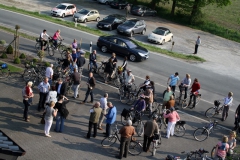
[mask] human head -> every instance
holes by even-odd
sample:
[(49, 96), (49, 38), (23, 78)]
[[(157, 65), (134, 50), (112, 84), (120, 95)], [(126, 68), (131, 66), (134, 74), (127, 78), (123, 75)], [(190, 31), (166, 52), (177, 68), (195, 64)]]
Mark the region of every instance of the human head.
[(127, 72), (128, 75), (130, 75), (132, 71), (129, 69)]
[(175, 76), (178, 76), (179, 75), (177, 71), (175, 74)]
[(171, 87), (168, 86), (167, 89), (168, 93), (169, 92), (171, 91)]
[(140, 96), (140, 100), (141, 98), (142, 100), (145, 98), (144, 94), (141, 94)]
[(200, 36), (197, 37), (200, 38)]
[(53, 64), (50, 64), (50, 67), (53, 68)]
[(58, 29), (57, 32), (60, 33), (60, 29)]
[(115, 59), (116, 55), (115, 53), (114, 53), (112, 53), (112, 57), (114, 57)]
[(131, 120), (127, 120), (126, 125), (128, 126), (132, 126), (132, 121)]
[(175, 110), (174, 106), (173, 108), (172, 106), (169, 110), (172, 112)]
[(190, 74), (186, 74), (186, 78), (190, 79), (188, 78), (190, 78)]
[(72, 50), (72, 53), (76, 53), (76, 49), (74, 47)]
[(59, 95), (58, 100), (63, 100), (63, 95)]
[(112, 58), (110, 58), (109, 61), (111, 64), (113, 62)]
[(93, 77), (93, 73), (91, 71), (89, 74), (89, 77)]
[(95, 109), (96, 108), (100, 107), (100, 102), (96, 102), (94, 105)]
[(55, 102), (53, 101), (51, 101), (49, 105), (51, 106), (49, 107), (54, 107), (55, 106)]
[(236, 138), (236, 131), (230, 131), (230, 136), (233, 136), (231, 137)]
[(195, 83), (199, 81), (198, 80), (196, 77), (194, 80)]
[(150, 76), (146, 75), (146, 80), (150, 79)]
[(54, 85), (52, 85), (51, 88), (52, 91), (55, 91), (56, 89)]
[(128, 58), (126, 55), (124, 58), (125, 62)]
[(108, 98), (108, 93), (105, 93), (104, 96), (106, 98)]
[(45, 83), (48, 83), (48, 77), (45, 77), (44, 80)]
[(228, 97), (232, 97), (233, 96), (233, 92), (229, 92), (228, 95)]
[(96, 54), (96, 50), (93, 50), (93, 53)]
[(63, 82), (62, 78), (58, 78), (58, 84), (62, 84)]
[(75, 38), (73, 41), (75, 44), (77, 42)]
[(227, 143), (228, 141), (228, 137), (224, 135), (222, 139), (222, 143)]
[(111, 102), (107, 102), (107, 106), (110, 108), (114, 107), (113, 106)]
[(44, 28), (43, 33), (46, 33), (48, 31), (45, 29)]
[(32, 81), (28, 81), (30, 82), (27, 82), (27, 86), (30, 87), (32, 87), (33, 82)]

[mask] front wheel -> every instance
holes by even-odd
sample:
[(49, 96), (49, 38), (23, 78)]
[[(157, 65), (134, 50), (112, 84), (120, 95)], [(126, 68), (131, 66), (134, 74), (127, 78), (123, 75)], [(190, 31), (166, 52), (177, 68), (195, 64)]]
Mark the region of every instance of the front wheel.
[(52, 47), (48, 46), (48, 50), (47, 48), (49, 56), (54, 56), (55, 52), (55, 51), (54, 47)]
[(195, 130), (193, 134), (193, 135), (196, 140), (201, 142), (202, 141), (206, 140), (208, 138), (209, 134), (208, 130), (204, 128), (199, 128)]
[(67, 50), (63, 50), (61, 53), (62, 60), (63, 59), (65, 59), (67, 54)]
[(139, 142), (133, 141), (131, 141), (129, 147), (129, 151), (128, 151), (130, 154), (136, 156), (134, 155), (139, 155), (142, 151), (142, 146)]
[(117, 139), (116, 136), (109, 136), (111, 137), (107, 137), (102, 140), (101, 144), (103, 147), (107, 147), (111, 146), (115, 143)]
[(106, 46), (102, 46), (101, 49), (102, 52), (105, 53), (106, 53), (108, 49), (107, 48)]
[(213, 147), (212, 151), (211, 152), (211, 158), (214, 158), (215, 156), (216, 147)]
[(136, 55), (132, 54), (129, 56), (130, 61), (134, 62), (135, 60), (136, 62), (137, 57), (136, 59)]
[(180, 125), (176, 124), (175, 127), (174, 135), (177, 137), (183, 137), (185, 134), (186, 129), (185, 128), (183, 125)]
[(212, 108), (207, 109), (205, 113), (205, 116), (208, 118), (214, 117), (216, 113), (216, 109), (214, 107), (210, 107)]
[(190, 105), (189, 102), (189, 98), (188, 98), (184, 100), (183, 99), (181, 106), (184, 110), (185, 109)]
[(37, 42), (35, 46), (35, 48), (37, 51), (41, 50), (41, 47), (40, 42)]

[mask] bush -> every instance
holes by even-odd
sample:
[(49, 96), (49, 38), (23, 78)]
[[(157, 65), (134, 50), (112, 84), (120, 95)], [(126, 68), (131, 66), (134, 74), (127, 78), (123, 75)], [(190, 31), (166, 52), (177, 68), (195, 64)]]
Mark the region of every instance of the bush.
[(0, 45), (4, 46), (6, 43), (6, 41), (4, 40), (0, 40)]
[(37, 63), (38, 61), (38, 59), (34, 58), (33, 61), (33, 63)]
[(21, 62), (20, 57), (19, 59), (18, 57), (14, 59), (14, 63), (16, 64), (20, 64)]
[(7, 54), (13, 54), (13, 49), (12, 45), (9, 45), (6, 51)]
[(25, 59), (26, 57), (27, 56), (23, 53), (18, 57), (21, 59)]
[(45, 56), (45, 52), (41, 50), (39, 50), (37, 54), (37, 55), (39, 58), (43, 58)]
[(45, 66), (48, 67), (50, 67), (50, 63), (49, 62), (45, 62)]
[(6, 53), (3, 53), (1, 56), (1, 58), (5, 59), (8, 58)]

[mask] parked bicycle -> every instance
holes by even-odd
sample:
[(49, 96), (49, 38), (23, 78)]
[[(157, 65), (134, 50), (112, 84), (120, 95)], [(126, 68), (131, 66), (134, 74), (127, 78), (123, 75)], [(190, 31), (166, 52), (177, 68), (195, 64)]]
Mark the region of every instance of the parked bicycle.
[(138, 97), (136, 96), (137, 90), (137, 88), (135, 84), (133, 82), (131, 85), (128, 85), (126, 86), (126, 90), (124, 90), (124, 88), (125, 84), (121, 85), (120, 85), (119, 89), (120, 99), (121, 103), (126, 104), (132, 105)]
[[(114, 132), (108, 137), (104, 138), (101, 142), (101, 144), (103, 147), (107, 147), (111, 146), (115, 144), (117, 140), (120, 142), (119, 134), (118, 136), (119, 131), (117, 127), (117, 124), (116, 124)], [(138, 155), (141, 154), (142, 150), (142, 144), (139, 142), (135, 140), (134, 141), (132, 137), (129, 145), (129, 151), (128, 151), (130, 154), (136, 156), (134, 155)]]
[[(105, 67), (107, 62), (103, 61), (101, 61), (101, 63), (100, 67), (98, 67), (97, 71), (100, 76), (103, 77), (104, 77), (104, 73)], [(88, 71), (90, 68), (90, 64), (88, 64)]]
[(206, 110), (205, 115), (208, 119), (209, 118), (216, 116), (214, 115), (218, 115), (222, 113), (223, 109), (224, 106), (221, 106), (220, 108), (221, 102), (219, 100), (215, 100), (214, 103), (214, 107), (210, 107), (210, 108)]
[(206, 140), (214, 129), (215, 129), (218, 124), (218, 121), (214, 120), (212, 123), (211, 119), (208, 124), (206, 126), (199, 128), (198, 128), (194, 131), (193, 135), (196, 140), (201, 142), (202, 141)]
[(2, 63), (4, 64), (1, 64), (0, 73), (0, 78), (8, 78), (6, 77), (10, 76), (11, 72), (10, 74), (10, 69), (9, 69), (7, 64), (6, 63)]
[[(190, 92), (188, 97), (186, 98), (188, 99), (182, 100), (182, 104), (181, 105), (183, 109), (185, 109), (189, 107), (191, 109), (193, 109), (194, 108), (193, 103), (193, 98), (194, 98), (193, 96), (191, 102), (190, 100), (190, 96), (194, 93)], [(201, 99), (201, 94), (197, 94), (195, 95), (196, 97), (196, 101), (195, 106), (197, 106)]]

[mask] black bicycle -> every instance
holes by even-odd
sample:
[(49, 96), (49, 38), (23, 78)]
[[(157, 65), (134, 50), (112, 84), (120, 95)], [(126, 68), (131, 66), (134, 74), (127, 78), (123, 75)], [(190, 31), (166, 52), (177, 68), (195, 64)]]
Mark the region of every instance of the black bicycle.
[[(44, 51), (47, 51), (50, 56), (53, 56), (55, 51), (55, 46), (54, 48), (53, 42), (51, 37), (49, 37), (47, 41), (46, 46), (42, 46), (45, 47)], [(40, 49), (41, 51), (41, 43), (42, 43), (40, 39), (38, 37), (36, 40), (35, 48), (37, 51), (37, 53)]]
[[(115, 129), (114, 134), (113, 132), (110, 136), (105, 138), (101, 141), (101, 145), (104, 147), (109, 147), (115, 144), (117, 140), (120, 142), (119, 134), (118, 136), (119, 131), (117, 127), (117, 126), (116, 124)], [(136, 155), (137, 155), (141, 154), (142, 150), (142, 144), (139, 142), (135, 140), (134, 141), (132, 137), (129, 145), (129, 151), (128, 151), (130, 154), (135, 156)]]
[(205, 115), (208, 119), (209, 118), (216, 116), (214, 115), (218, 115), (222, 113), (223, 109), (224, 106), (221, 106), (220, 108), (221, 102), (219, 100), (215, 100), (214, 103), (214, 107), (210, 107), (210, 108), (206, 110)]
[[(185, 109), (189, 107), (191, 109), (195, 108), (194, 107), (193, 104), (193, 100), (194, 96), (190, 102), (190, 96), (194, 93), (190, 92), (188, 97), (186, 98), (188, 99), (182, 100), (182, 104), (181, 105), (183, 109)], [(201, 94), (197, 94), (195, 95), (196, 97), (196, 101), (195, 106), (197, 106), (201, 99)]]

